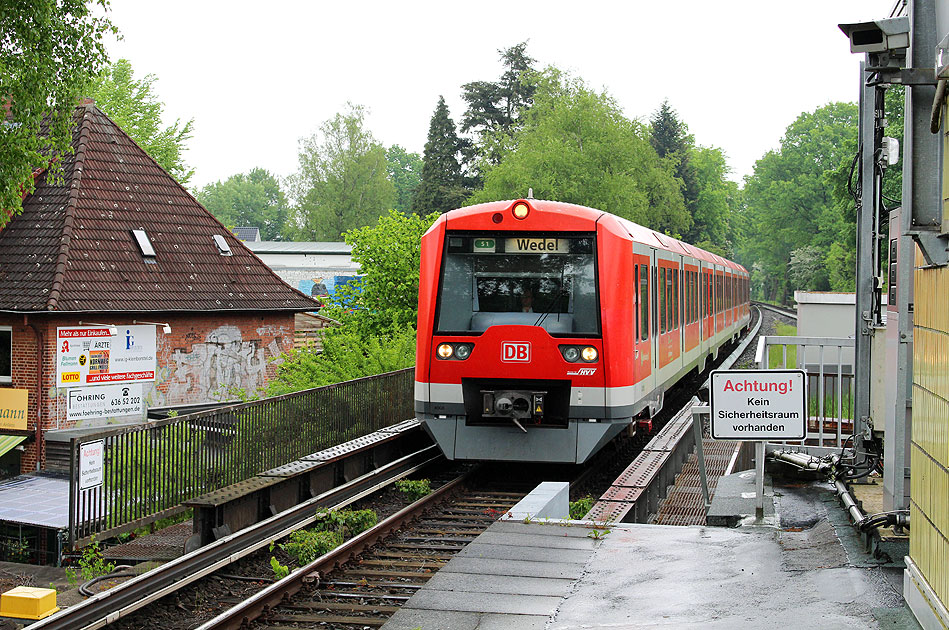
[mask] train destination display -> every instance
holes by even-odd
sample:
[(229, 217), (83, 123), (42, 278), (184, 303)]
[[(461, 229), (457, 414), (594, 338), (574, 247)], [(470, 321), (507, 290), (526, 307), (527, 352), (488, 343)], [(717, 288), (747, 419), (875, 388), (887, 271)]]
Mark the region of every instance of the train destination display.
[(710, 384), (711, 435), (713, 439), (732, 440), (803, 440), (806, 435), (807, 404), (806, 377), (804, 370), (724, 370), (711, 372)]

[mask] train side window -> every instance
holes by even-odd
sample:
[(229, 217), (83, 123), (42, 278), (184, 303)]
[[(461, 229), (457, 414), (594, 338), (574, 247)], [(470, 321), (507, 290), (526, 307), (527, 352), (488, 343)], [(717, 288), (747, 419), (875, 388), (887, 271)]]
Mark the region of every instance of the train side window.
[(679, 312), (680, 308), (679, 289), (679, 273), (677, 269), (672, 272), (672, 283), (673, 305), (672, 314), (673, 320), (672, 330), (678, 329), (679, 325)]
[(658, 289), (659, 303), (659, 312), (660, 334), (665, 333), (666, 331), (666, 312), (665, 303), (666, 299), (665, 282), (665, 268), (661, 267), (659, 269), (659, 285)]
[(642, 309), (642, 305), (639, 294), (640, 290), (640, 270), (638, 265), (634, 264), (634, 281), (633, 286), (635, 306), (633, 317), (635, 321), (635, 331), (634, 340), (638, 340), (640, 336), (640, 313)]
[(649, 287), (647, 265), (640, 265), (640, 295), (641, 317), (641, 339), (645, 341), (648, 337), (649, 325)]

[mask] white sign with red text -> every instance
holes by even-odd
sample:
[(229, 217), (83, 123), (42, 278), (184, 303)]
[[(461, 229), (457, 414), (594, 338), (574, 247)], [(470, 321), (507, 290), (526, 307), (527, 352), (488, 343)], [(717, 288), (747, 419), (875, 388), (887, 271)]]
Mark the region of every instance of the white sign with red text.
[(710, 378), (710, 397), (711, 435), (713, 439), (758, 441), (777, 440), (801, 440), (805, 438), (807, 426), (807, 397), (805, 372), (801, 370), (723, 370), (712, 372)]
[(79, 444), (79, 486), (80, 490), (91, 488), (102, 485), (104, 477), (103, 471), (104, 457), (104, 442), (101, 440)]
[(154, 381), (157, 362), (156, 355), (156, 327), (152, 325), (116, 326), (117, 336), (111, 336), (109, 328), (92, 326), (57, 328), (57, 387), (64, 388), (100, 384)]

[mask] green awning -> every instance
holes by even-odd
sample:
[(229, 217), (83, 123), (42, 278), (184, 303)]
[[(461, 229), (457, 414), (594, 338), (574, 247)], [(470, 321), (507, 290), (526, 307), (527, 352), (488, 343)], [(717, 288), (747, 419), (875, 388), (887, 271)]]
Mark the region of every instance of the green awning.
[(26, 436), (8, 435), (4, 435), (0, 434), (0, 456), (5, 454), (26, 439)]

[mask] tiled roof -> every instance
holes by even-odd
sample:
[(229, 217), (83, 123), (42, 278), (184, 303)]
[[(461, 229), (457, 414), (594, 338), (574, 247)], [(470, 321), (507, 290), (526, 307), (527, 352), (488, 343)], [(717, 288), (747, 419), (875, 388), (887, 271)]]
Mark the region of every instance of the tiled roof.
[[(57, 185), (44, 173), (36, 179), (36, 191), (24, 199), (23, 212), (0, 231), (0, 310), (26, 312), (124, 311), (316, 310), (315, 301), (287, 285), (96, 107), (84, 104), (77, 109), (78, 122), (74, 132), (75, 154), (63, 157), (64, 177)], [(130, 230), (145, 230), (157, 254), (151, 263), (146, 261)], [(221, 235), (233, 255), (222, 257), (213, 235)]]

